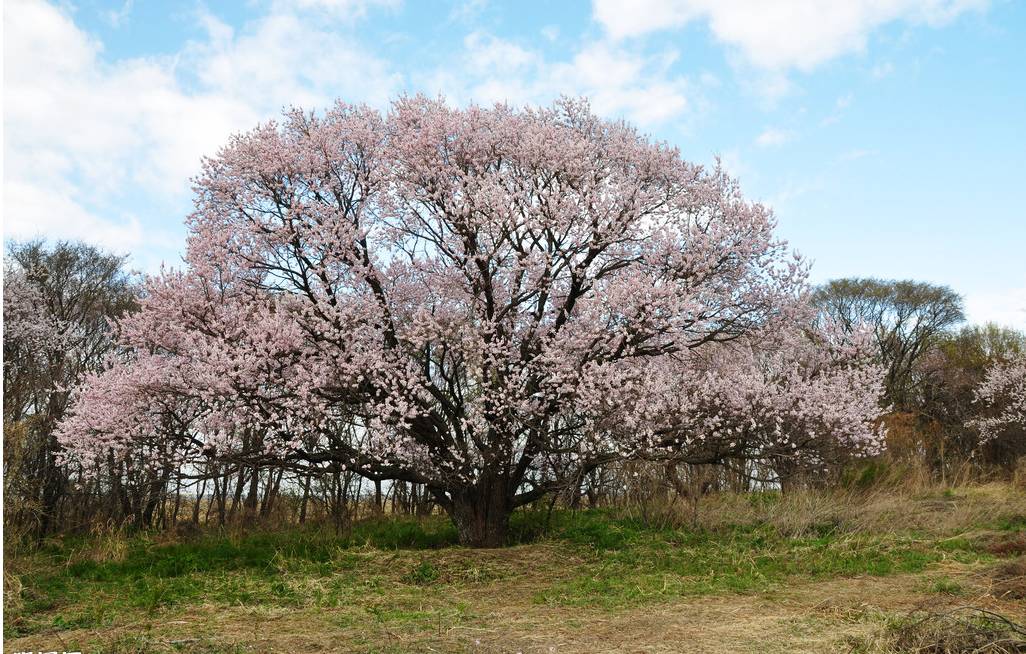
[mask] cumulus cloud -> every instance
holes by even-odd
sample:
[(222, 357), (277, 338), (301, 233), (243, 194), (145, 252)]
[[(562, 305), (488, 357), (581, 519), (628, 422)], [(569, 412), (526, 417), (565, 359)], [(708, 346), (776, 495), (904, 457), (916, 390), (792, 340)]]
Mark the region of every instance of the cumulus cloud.
[(988, 0), (847, 0), (843, 2), (824, 2), (820, 0), (636, 0), (632, 2), (617, 0), (593, 0), (593, 15), (611, 37), (617, 39), (640, 36), (656, 31), (680, 28), (694, 21), (703, 21), (717, 40), (736, 49), (750, 65), (769, 70), (796, 68), (808, 70), (839, 55), (863, 50), (870, 32), (881, 25), (896, 21), (935, 26), (944, 25), (965, 12), (986, 7)]
[[(5, 237), (81, 238), (122, 252), (158, 249), (170, 260), (182, 246), (173, 239), (154, 239), (154, 229), (164, 227), (157, 216), (166, 215), (167, 230), (179, 229), (190, 177), (197, 172), (202, 156), (212, 154), (231, 134), (278, 115), (284, 106), (325, 107), (338, 96), (384, 108), (406, 83), (390, 64), (361, 47), (351, 23), (375, 7), (394, 7), (397, 0), (273, 0), (261, 16), (235, 27), (202, 8), (193, 15), (203, 34), (171, 55), (110, 60), (103, 52), (103, 44), (77, 26), (68, 10), (39, 0), (14, 0), (5, 7), (6, 102), (5, 109)], [(414, 88), (448, 95), (452, 101), (547, 103), (561, 94), (589, 95), (596, 111), (648, 125), (674, 119), (689, 107), (687, 80), (670, 72), (676, 53), (644, 54), (607, 40), (584, 42), (565, 59), (548, 60), (540, 51), (475, 30), (465, 38), (458, 62), (430, 69), (411, 81)], [(143, 215), (124, 211), (129, 206)]]
[(377, 58), (359, 46), (343, 32), (331, 28), (317, 29), (308, 15), (284, 11), (267, 14), (238, 32), (209, 13), (201, 16), (210, 38), (186, 45), (181, 58), (187, 69), (200, 83), (200, 87), (220, 96), (235, 99), (261, 115), (274, 115), (286, 106), (323, 107), (339, 96), (385, 107), (402, 82), (401, 76), (392, 71), (388, 63)]
[(454, 102), (509, 102), (513, 104), (546, 103), (561, 95), (586, 95), (598, 113), (610, 116), (622, 116), (645, 127), (679, 118), (690, 108), (688, 79), (671, 71), (677, 55), (671, 50), (652, 55), (639, 52), (604, 40), (585, 42), (566, 60), (549, 60), (541, 52), (483, 32), (473, 32), (465, 38), (458, 66), (437, 70), (425, 77), (426, 91), (442, 93)]
[[(325, 107), (338, 96), (384, 108), (403, 87), (447, 95), (454, 102), (547, 103), (561, 94), (590, 96), (595, 111), (649, 125), (677, 118), (689, 108), (688, 81), (671, 70), (677, 54), (671, 50), (652, 54), (604, 39), (581, 42), (566, 58), (548, 59), (541, 51), (476, 30), (466, 37), (458, 59), (429, 68), (408, 82), (387, 62), (362, 47), (352, 24), (374, 8), (394, 9), (399, 0), (272, 0), (260, 16), (234, 27), (202, 7), (192, 15), (203, 33), (171, 55), (112, 60), (104, 55), (102, 43), (76, 25), (70, 10), (39, 0), (12, 0), (5, 8), (6, 101), (5, 112), (7, 177), (4, 203), (7, 237), (82, 238), (123, 251), (152, 247), (153, 213), (168, 212), (168, 222), (180, 225), (180, 209), (188, 195), (188, 179), (197, 172), (202, 156), (212, 154), (231, 134), (278, 115), (284, 106)], [(169, 259), (181, 244), (163, 244)], [(126, 215), (126, 205), (152, 215)]]
[(120, 254), (127, 254), (143, 243), (143, 229), (137, 217), (130, 215), (115, 217), (100, 217), (90, 212), (64, 192), (57, 189), (42, 189), (35, 185), (17, 180), (8, 180), (4, 190), (5, 216), (4, 221), (5, 237), (24, 240), (57, 236), (68, 240), (84, 240)]
[[(81, 238), (122, 251), (140, 247), (148, 231), (141, 228), (138, 217), (122, 215), (125, 197), (145, 197), (149, 206), (180, 199), (188, 192), (188, 178), (197, 172), (202, 155), (212, 154), (229, 135), (279, 113), (283, 106), (298, 104), (322, 106), (339, 95), (385, 105), (401, 79), (382, 62), (362, 51), (345, 33), (301, 19), (297, 12), (318, 10), (315, 0), (297, 0), (301, 8), (278, 2), (270, 12), (237, 32), (208, 13), (199, 16), (208, 38), (188, 44), (173, 57), (150, 57), (105, 61), (102, 44), (77, 27), (66, 11), (39, 0), (13, 0), (5, 5), (5, 144), (6, 174), (4, 182), (5, 237), (23, 238), (41, 235), (58, 238)], [(367, 3), (318, 0), (329, 9), (358, 11)]]

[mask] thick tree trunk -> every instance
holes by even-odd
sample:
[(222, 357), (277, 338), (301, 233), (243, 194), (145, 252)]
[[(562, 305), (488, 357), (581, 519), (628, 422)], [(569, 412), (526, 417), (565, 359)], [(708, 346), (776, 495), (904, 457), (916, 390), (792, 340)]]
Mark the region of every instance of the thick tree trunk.
[(508, 490), (506, 484), (499, 480), (483, 481), (473, 487), (450, 493), (450, 501), (446, 503), (446, 509), (457, 529), (460, 544), (468, 547), (489, 548), (505, 546), (507, 539), (510, 519), (513, 509), (512, 494)]

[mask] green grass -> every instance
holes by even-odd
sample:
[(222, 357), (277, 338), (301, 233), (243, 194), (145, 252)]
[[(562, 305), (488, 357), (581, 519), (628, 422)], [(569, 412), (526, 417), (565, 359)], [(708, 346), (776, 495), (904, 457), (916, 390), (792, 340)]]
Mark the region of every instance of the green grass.
[[(844, 600), (833, 610), (815, 612), (839, 590), (841, 598), (864, 592), (869, 607), (881, 590), (902, 601), (961, 602), (979, 591), (975, 579), (986, 563), (1017, 554), (1026, 530), (1026, 495), (1008, 486), (985, 485), (947, 494), (936, 488), (918, 495), (876, 492), (713, 494), (694, 509), (650, 510), (646, 521), (628, 510), (520, 511), (512, 519), (509, 548), (475, 551), (456, 546), (456, 532), (445, 517), (363, 520), (342, 536), (318, 528), (198, 534), (181, 541), (160, 533), (56, 538), (35, 551), (11, 551), (6, 559), (4, 635), (26, 650), (59, 641), (89, 652), (264, 651), (301, 640), (309, 652), (332, 648), (361, 652), (482, 651), (476, 640), (505, 652), (509, 614), (523, 644), (589, 637), (596, 646), (621, 632), (602, 632), (612, 622), (666, 613), (719, 621), (725, 607), (766, 607), (786, 627), (772, 633), (798, 644), (851, 628), (852, 614)], [(875, 608), (859, 622), (881, 622)], [(885, 581), (853, 578), (910, 575)], [(624, 639), (639, 636), (627, 628)]]
[[(351, 533), (341, 538), (330, 531), (306, 530), (256, 533), (239, 538), (218, 534), (207, 535), (192, 542), (161, 544), (143, 533), (129, 538), (123, 560), (97, 562), (81, 555), (88, 550), (88, 539), (72, 538), (50, 541), (43, 549), (23, 559), (28, 571), (18, 577), (23, 587), (20, 606), (8, 606), (3, 630), (7, 638), (36, 632), (108, 625), (126, 611), (141, 610), (150, 613), (164, 607), (209, 601), (230, 605), (295, 606), (313, 601), (330, 604), (340, 600), (337, 590), (373, 587), (376, 582), (369, 559), (383, 564), (389, 551), (405, 549), (428, 551), (455, 543), (455, 531), (445, 519), (421, 520), (403, 519), (370, 521), (356, 525)], [(296, 579), (306, 577), (329, 579), (326, 591), (318, 587), (311, 597), (299, 595)], [(431, 564), (427, 560), (419, 575), (425, 576)]]
[(794, 576), (812, 579), (860, 575), (882, 575), (923, 571), (928, 565), (946, 557), (974, 561), (981, 556), (969, 542), (928, 543), (912, 535), (896, 536), (849, 535), (829, 531), (809, 537), (787, 538), (764, 526), (739, 526), (723, 531), (647, 530), (636, 522), (611, 520), (598, 514), (579, 516), (562, 534), (568, 540), (595, 550), (577, 575), (538, 594), (539, 601), (578, 605), (622, 606), (649, 600), (727, 592), (766, 591)]
[[(442, 650), (500, 617), (510, 606), (552, 617), (561, 627), (574, 627), (575, 616), (668, 609), (685, 599), (717, 594), (730, 603), (737, 594), (769, 594), (805, 583), (850, 577), (919, 574), (909, 585), (940, 600), (970, 591), (949, 568), (938, 578), (936, 563), (978, 564), (996, 560), (994, 541), (1016, 539), (1026, 528), (1026, 503), (1010, 490), (987, 487), (966, 491), (940, 504), (941, 492), (896, 501), (891, 497), (784, 497), (774, 492), (710, 498), (699, 521), (688, 515), (645, 521), (625, 510), (548, 511), (524, 509), (513, 516), (508, 549), (474, 550), (457, 546), (457, 533), (443, 516), (362, 521), (344, 535), (315, 528), (204, 534), (176, 542), (158, 534), (54, 538), (38, 549), (6, 556), (4, 637), (51, 643), (56, 634), (90, 652), (232, 651), (238, 643), (251, 643), (268, 618), (296, 615), (310, 623), (301, 634), (335, 630), (353, 651), (423, 651), (411, 645), (431, 641)], [(220, 632), (212, 615), (242, 616), (248, 632)], [(796, 622), (795, 629), (827, 629), (832, 618), (820, 616), (811, 622)], [(181, 616), (190, 617), (189, 627), (173, 627)], [(174, 645), (179, 629), (192, 640)]]
[(952, 596), (962, 596), (966, 594), (966, 588), (959, 582), (945, 577), (936, 580), (928, 586), (928, 590), (933, 593)]
[[(990, 559), (972, 541), (962, 537), (937, 538), (915, 533), (847, 534), (828, 521), (799, 537), (789, 537), (764, 524), (734, 525), (718, 529), (650, 527), (640, 520), (598, 511), (544, 513), (527, 511), (514, 516), (511, 540), (525, 546), (488, 553), (455, 547), (456, 533), (445, 518), (377, 520), (360, 523), (346, 536), (313, 529), (256, 533), (240, 537), (212, 533), (187, 542), (162, 544), (157, 537), (141, 534), (129, 537), (120, 560), (92, 560), (89, 540), (78, 538), (56, 539), (40, 550), (17, 558), (12, 571), (23, 587), (17, 598), (8, 602), (3, 632), (6, 638), (123, 624), (133, 618), (198, 604), (264, 608), (346, 607), (339, 620), (444, 629), (466, 621), (473, 608), (458, 598), (458, 591), (494, 584), (499, 595), (506, 584), (528, 582), (532, 600), (540, 604), (618, 608), (707, 594), (768, 592), (792, 580), (920, 572), (942, 559), (970, 562)], [(1011, 520), (990, 528), (1017, 529), (1024, 523)], [(933, 592), (954, 592), (952, 588), (938, 586)], [(772, 497), (752, 501), (773, 502)]]
[(1026, 515), (1022, 514), (1000, 518), (994, 525), (995, 528), (1003, 531), (1008, 531), (1021, 532), (1026, 531)]

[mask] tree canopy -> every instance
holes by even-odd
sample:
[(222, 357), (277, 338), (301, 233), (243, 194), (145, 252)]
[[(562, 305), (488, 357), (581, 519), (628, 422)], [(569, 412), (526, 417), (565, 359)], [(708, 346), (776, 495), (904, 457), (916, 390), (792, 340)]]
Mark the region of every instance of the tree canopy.
[[(674, 456), (712, 461), (749, 446), (790, 457), (800, 444), (831, 437), (873, 444), (877, 388), (867, 382), (859, 338), (829, 330), (808, 333), (803, 262), (775, 237), (772, 212), (743, 198), (736, 183), (721, 170), (689, 164), (674, 147), (650, 141), (626, 124), (598, 119), (582, 101), (563, 100), (546, 109), (453, 108), (440, 101), (411, 97), (398, 100), (387, 114), (341, 103), (322, 115), (296, 110), (231, 140), (197, 177), (185, 268), (148, 279), (141, 311), (122, 322), (122, 344), (134, 357), (90, 379), (60, 437), (71, 455), (85, 461), (142, 446), (182, 464), (203, 457), (232, 457), (245, 462), (352, 469), (369, 478), (422, 483), (453, 519), (465, 544), (500, 545), (512, 510), (605, 462), (628, 456)], [(695, 391), (703, 364), (733, 353), (737, 375), (722, 369), (720, 390)], [(786, 398), (802, 396), (801, 385), (830, 406), (818, 420)], [(762, 419), (741, 413), (761, 395), (766, 410)], [(762, 335), (791, 333), (777, 344)], [(770, 387), (790, 390), (770, 399)]]

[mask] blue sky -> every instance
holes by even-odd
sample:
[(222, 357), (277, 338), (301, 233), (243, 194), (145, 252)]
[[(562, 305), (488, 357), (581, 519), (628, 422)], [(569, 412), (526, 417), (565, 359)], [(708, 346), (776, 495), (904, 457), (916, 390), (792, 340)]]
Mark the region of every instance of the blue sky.
[(231, 133), (273, 117), (287, 104), (322, 109), (336, 97), (387, 108), (390, 99), (404, 92), (442, 94), (451, 102), (547, 103), (560, 94), (586, 95), (600, 114), (628, 119), (656, 138), (675, 143), (690, 160), (711, 164), (718, 155), (750, 196), (774, 207), (783, 237), (814, 262), (814, 281), (843, 276), (911, 278), (949, 285), (966, 297), (970, 318), (1026, 328), (1026, 5), (1009, 0), (664, 0), (553, 2), (366, 0), (251, 0), (237, 3), (7, 0), (4, 4), (4, 238), (81, 238), (130, 255), (134, 267), (150, 272), (180, 262), (191, 199), (188, 179)]

